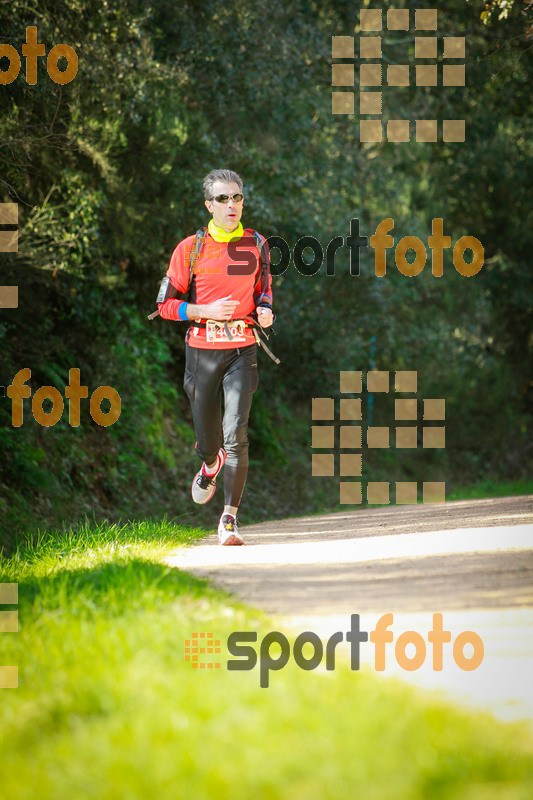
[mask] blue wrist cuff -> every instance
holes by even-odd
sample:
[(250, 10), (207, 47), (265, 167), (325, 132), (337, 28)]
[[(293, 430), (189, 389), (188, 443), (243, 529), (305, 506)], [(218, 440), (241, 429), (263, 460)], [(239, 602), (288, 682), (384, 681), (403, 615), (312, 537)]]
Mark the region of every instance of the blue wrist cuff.
[(188, 321), (187, 312), (186, 314), (187, 310), (188, 303), (184, 302), (180, 304), (178, 314), (179, 314), (178, 319), (180, 321)]

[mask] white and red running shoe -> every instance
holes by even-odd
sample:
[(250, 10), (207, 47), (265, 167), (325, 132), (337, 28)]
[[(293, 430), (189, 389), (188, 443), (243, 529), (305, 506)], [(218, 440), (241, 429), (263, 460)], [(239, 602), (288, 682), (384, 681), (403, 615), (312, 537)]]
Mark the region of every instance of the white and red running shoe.
[(193, 500), (199, 504), (206, 504), (213, 496), (216, 489), (216, 478), (223, 466), (226, 460), (226, 451), (221, 447), (217, 456), (217, 464), (213, 471), (208, 471), (204, 462), (200, 470), (195, 476), (192, 483), (191, 490)]
[(218, 531), (218, 539), (220, 545), (244, 545), (244, 542), (238, 530), (236, 518), (229, 514), (223, 514), (219, 522)]

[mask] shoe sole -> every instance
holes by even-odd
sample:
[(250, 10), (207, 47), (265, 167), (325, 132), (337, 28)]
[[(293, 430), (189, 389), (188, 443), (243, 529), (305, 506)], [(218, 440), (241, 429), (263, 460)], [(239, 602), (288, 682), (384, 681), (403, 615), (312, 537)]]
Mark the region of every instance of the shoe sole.
[(244, 545), (244, 541), (240, 538), (232, 534), (228, 539), (223, 542), (218, 541), (221, 546), (237, 546)]

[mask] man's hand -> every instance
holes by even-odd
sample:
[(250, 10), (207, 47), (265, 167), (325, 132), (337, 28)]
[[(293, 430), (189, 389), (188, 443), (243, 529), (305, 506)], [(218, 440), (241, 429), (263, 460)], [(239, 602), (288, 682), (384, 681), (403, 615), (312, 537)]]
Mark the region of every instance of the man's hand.
[(261, 327), (266, 328), (273, 324), (273, 314), (272, 310), (266, 307), (260, 306), (257, 309), (257, 313), (258, 321)]
[(239, 301), (232, 301), (231, 295), (222, 298), (212, 303), (203, 305), (189, 305), (187, 312), (189, 319), (201, 320), (202, 319), (212, 319), (218, 321), (224, 321), (232, 319), (236, 308), (239, 304)]

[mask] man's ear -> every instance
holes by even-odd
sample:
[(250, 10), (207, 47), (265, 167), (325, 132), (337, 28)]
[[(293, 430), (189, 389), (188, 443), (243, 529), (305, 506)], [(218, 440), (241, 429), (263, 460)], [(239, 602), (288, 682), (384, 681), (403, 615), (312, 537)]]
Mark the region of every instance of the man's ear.
[(205, 200), (204, 203), (206, 207), (210, 214), (214, 213), (213, 212), (213, 205), (211, 201)]

